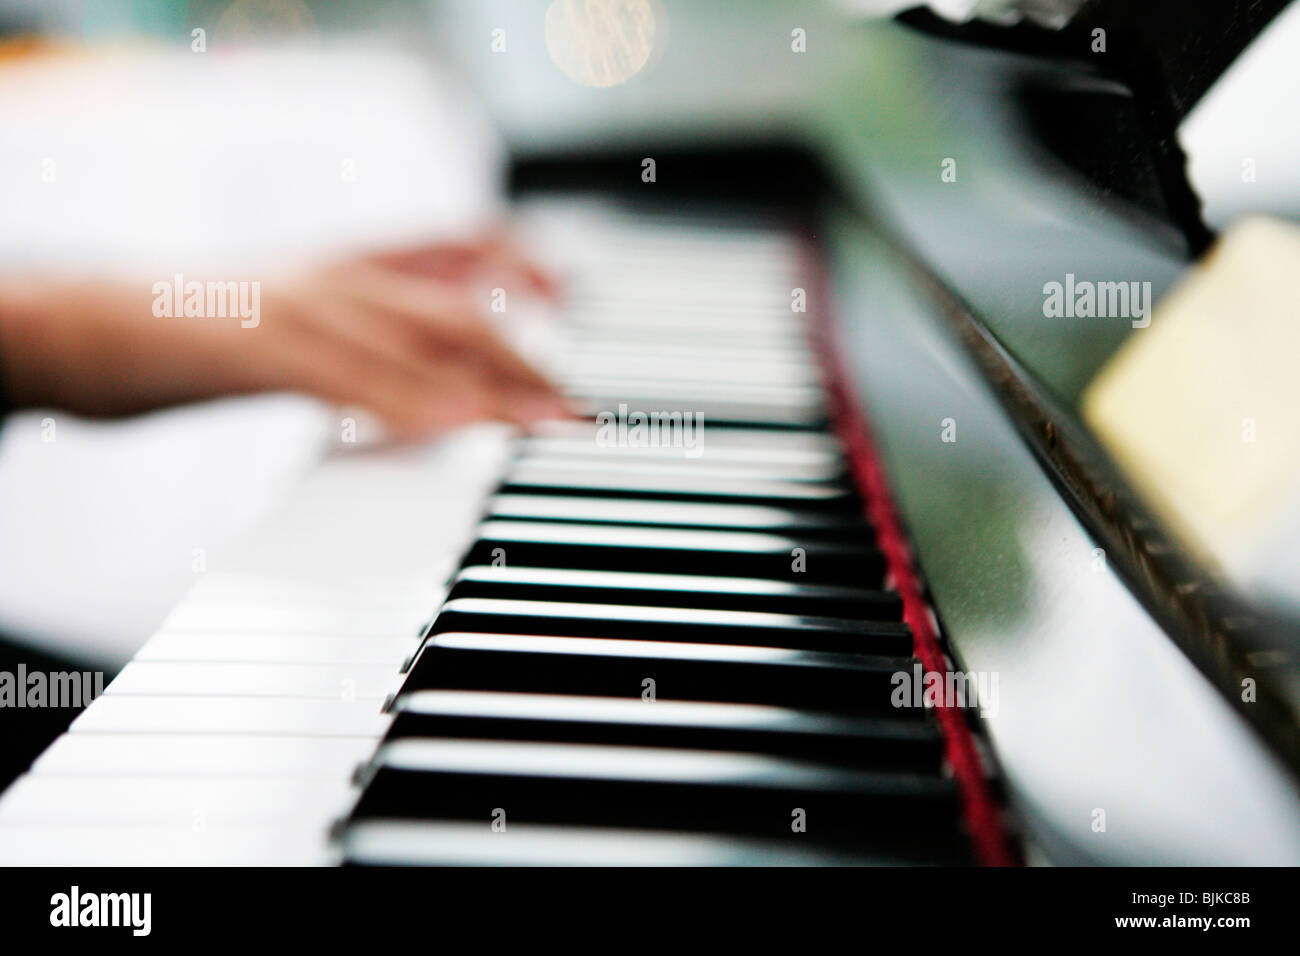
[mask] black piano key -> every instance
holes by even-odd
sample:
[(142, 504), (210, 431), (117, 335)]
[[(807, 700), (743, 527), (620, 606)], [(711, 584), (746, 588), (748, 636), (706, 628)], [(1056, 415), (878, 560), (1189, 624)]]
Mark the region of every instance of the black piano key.
[(904, 622), (880, 622), (742, 611), (475, 598), (459, 598), (447, 601), (433, 624), (432, 633), (453, 632), (501, 633), (776, 647), (810, 650), (907, 656), (912, 650), (911, 630)]
[(923, 708), (896, 708), (891, 701), (898, 673), (910, 673), (911, 661), (903, 657), (817, 652), (742, 646), (689, 644), (566, 637), (460, 633), (430, 635), (409, 670), (400, 694), (424, 690), (479, 690), (583, 695), (640, 699), (652, 691), (655, 699), (748, 703), (854, 714), (885, 714), (905, 719), (923, 719)]
[(857, 588), (795, 584), (756, 578), (727, 578), (702, 575), (676, 575), (501, 566), (471, 565), (458, 572), (448, 598), (475, 597), (732, 610), (890, 621), (902, 620), (902, 602), (895, 592)]
[(641, 700), (551, 695), (440, 691), (423, 691), (402, 698), (386, 737), (387, 741), (404, 737), (487, 739), (738, 751), (881, 769), (903, 767), (938, 773), (943, 758), (943, 739), (935, 722), (883, 717), (856, 717), (751, 705)]
[(565, 568), (762, 577), (788, 581), (877, 587), (884, 579), (884, 559), (875, 547), (825, 542), (807, 542), (785, 536), (740, 532), (725, 532), (551, 523), (512, 522), (489, 520), (480, 527), (480, 537), (471, 548), (465, 562)]
[[(954, 782), (941, 776), (904, 771), (871, 771), (748, 754), (613, 746), (411, 738), (383, 744), (365, 778), (365, 787), (351, 819), (385, 818), (482, 821), (485, 827), (503, 810), (508, 834), (509, 823), (683, 830), (834, 844), (928, 847), (954, 842), (959, 831), (960, 803)], [(797, 833), (792, 824), (798, 819), (805, 829)]]

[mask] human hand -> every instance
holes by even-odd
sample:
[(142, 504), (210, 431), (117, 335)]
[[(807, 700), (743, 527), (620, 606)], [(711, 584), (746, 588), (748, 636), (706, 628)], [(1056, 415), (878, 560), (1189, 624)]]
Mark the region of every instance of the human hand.
[(55, 405), (85, 415), (120, 415), (218, 395), (294, 389), (341, 404), (358, 404), (380, 415), (397, 437), (415, 437), (482, 419), (524, 423), (568, 413), (555, 387), (511, 349), (488, 323), (473, 284), (481, 278), (551, 296), (555, 286), (500, 237), (475, 242), (446, 243), (374, 253), (302, 273), (260, 282), (257, 321), (244, 328), (237, 317), (157, 315), (157, 291), (147, 283), (26, 279), (0, 282), (0, 376), (14, 405)]

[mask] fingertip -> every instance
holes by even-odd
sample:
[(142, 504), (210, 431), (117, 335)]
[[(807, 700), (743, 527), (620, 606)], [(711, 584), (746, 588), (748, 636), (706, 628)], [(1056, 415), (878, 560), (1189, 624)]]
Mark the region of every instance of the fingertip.
[(534, 292), (552, 302), (558, 302), (562, 297), (563, 286), (561, 281), (555, 276), (540, 267), (530, 266), (526, 275), (527, 281)]
[(524, 426), (539, 421), (554, 420), (572, 417), (572, 411), (565, 399), (556, 392), (531, 391), (516, 396), (507, 403), (510, 419)]

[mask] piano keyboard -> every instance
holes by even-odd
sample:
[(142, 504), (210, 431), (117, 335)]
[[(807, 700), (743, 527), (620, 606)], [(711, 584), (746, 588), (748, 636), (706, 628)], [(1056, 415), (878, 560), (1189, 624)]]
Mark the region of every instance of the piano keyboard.
[[(448, 445), (461, 490), (443, 499), (441, 544), (405, 528), (401, 508), (426, 508), (418, 483), (430, 474), (409, 460), (349, 477), (350, 488), (406, 482), (408, 498), (374, 505), (389, 534), (316, 576), (259, 577), (259, 566), (204, 582), (97, 700), (0, 800), (0, 858), (11, 862), (456, 864), (467, 863), (998, 863), (988, 829), (988, 782), (960, 713), (893, 705), (899, 675), (941, 664), (917, 589), (900, 588), (900, 546), (887, 540), (881, 488), (862, 490), (855, 435), (837, 435), (838, 404), (805, 312), (792, 310), (792, 290), (812, 286), (800, 244), (782, 231), (610, 215), (585, 223), (600, 256), (576, 274), (569, 291), (562, 381), (587, 421), (548, 423), (507, 446), (487, 436), (475, 456)], [(304, 526), (340, 490), (326, 476), (266, 540), (288, 551), (314, 545)], [(399, 539), (406, 572), (376, 585), (382, 544)], [(432, 594), (430, 558), (420, 550), (460, 556), (443, 593)], [(637, 413), (670, 415), (654, 443), (638, 438)]]

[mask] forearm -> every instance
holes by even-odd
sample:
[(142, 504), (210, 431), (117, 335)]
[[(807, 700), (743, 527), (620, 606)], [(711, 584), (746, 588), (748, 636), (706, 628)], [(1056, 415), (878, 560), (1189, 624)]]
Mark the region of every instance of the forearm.
[(0, 372), (10, 407), (52, 406), (91, 416), (124, 414), (219, 393), (231, 384), (225, 380), (233, 363), (216, 348), (204, 329), (154, 317), (151, 310), (152, 296), (147, 283), (26, 279), (0, 281)]
[(5, 413), (14, 408), (39, 403), (39, 398), (32, 394), (32, 364), (39, 361), (34, 353), (38, 350), (32, 347), (39, 334), (40, 326), (37, 316), (40, 306), (41, 284), (31, 280), (0, 278), (0, 413)]

